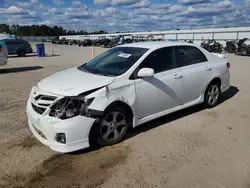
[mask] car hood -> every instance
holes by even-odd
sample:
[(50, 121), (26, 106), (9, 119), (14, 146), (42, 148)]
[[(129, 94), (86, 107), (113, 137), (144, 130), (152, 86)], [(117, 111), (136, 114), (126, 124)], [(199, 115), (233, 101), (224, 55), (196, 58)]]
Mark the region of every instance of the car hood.
[(76, 66), (75, 68), (67, 69), (67, 70), (56, 73), (42, 80), (38, 83), (38, 87), (43, 90), (52, 93), (59, 95), (66, 96), (76, 96), (82, 93), (108, 85), (113, 82), (114, 78), (115, 77), (110, 77), (99, 75), (94, 74), (79, 70), (78, 70)]

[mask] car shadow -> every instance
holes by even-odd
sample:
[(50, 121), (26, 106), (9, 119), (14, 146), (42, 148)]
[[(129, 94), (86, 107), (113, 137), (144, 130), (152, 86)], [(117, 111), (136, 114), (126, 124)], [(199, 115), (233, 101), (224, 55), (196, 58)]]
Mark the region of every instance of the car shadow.
[[(130, 129), (126, 136), (124, 140), (130, 139), (130, 138), (147, 131), (158, 127), (164, 124), (169, 123), (176, 120), (193, 114), (201, 111), (205, 110), (204, 106), (203, 104), (199, 104), (173, 113), (166, 115), (156, 119), (143, 124), (133, 129)], [(239, 91), (238, 87), (232, 86), (222, 95), (220, 104), (221, 104), (227, 100), (228, 100), (236, 95)], [(101, 147), (91, 143), (91, 147), (89, 148), (70, 153), (68, 154), (73, 155), (78, 155), (90, 152), (95, 151), (101, 148)]]
[(237, 87), (233, 86), (231, 86), (227, 91), (223, 93), (221, 97), (220, 104), (225, 102), (227, 100), (235, 96), (239, 91), (239, 89)]
[(47, 53), (45, 57), (57, 57), (62, 55), (57, 54), (51, 55), (53, 54), (49, 55)]
[[(14, 55), (8, 56), (9, 59), (16, 58), (23, 58), (36, 57), (40, 57), (36, 54), (26, 54), (26, 56), (24, 57), (20, 57), (16, 55)], [(55, 55), (50, 54), (50, 55), (47, 54), (43, 57), (47, 58), (45, 57), (56, 57), (61, 56), (59, 54), (55, 54)]]
[[(176, 101), (177, 104), (180, 100), (181, 100), (179, 96), (177, 96), (176, 92), (172, 89), (166, 84), (160, 80), (155, 77), (154, 77), (147, 79), (147, 78), (143, 80), (145, 81), (152, 85), (158, 89), (165, 93), (169, 96), (170, 96), (172, 100)], [(181, 84), (180, 87), (181, 89)]]
[(22, 58), (35, 57), (38, 55), (34, 53), (32, 54), (26, 54), (26, 56), (22, 57), (20, 57), (16, 55), (9, 55), (8, 57), (9, 59), (14, 58)]
[(41, 66), (28, 66), (26, 67), (21, 67), (7, 68), (1, 69), (0, 67), (0, 74), (5, 74), (12, 73), (23, 72), (36, 70), (44, 68)]

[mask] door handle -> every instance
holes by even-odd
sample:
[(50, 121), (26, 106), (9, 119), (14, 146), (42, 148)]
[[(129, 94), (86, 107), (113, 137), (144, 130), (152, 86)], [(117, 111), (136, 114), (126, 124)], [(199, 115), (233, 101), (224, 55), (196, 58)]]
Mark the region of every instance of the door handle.
[(211, 71), (213, 69), (210, 67), (206, 67), (206, 71)]
[(183, 76), (179, 74), (175, 74), (174, 77), (174, 79), (179, 79), (183, 77)]

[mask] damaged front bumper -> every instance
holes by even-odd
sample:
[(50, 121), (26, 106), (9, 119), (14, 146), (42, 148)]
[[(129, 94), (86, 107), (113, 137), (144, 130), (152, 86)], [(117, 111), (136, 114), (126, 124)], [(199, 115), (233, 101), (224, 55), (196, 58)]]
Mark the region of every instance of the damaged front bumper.
[(31, 96), (27, 103), (27, 107), (26, 112), (27, 110), (28, 121), (29, 127), (34, 136), (41, 142), (45, 145), (49, 146), (53, 150), (59, 152), (65, 153), (75, 151), (89, 147), (89, 138), (91, 127), (95, 123), (96, 119), (79, 115), (69, 119), (62, 120), (55, 117), (49, 116), (49, 113), (45, 113), (39, 114), (39, 112), (35, 111), (31, 101)]

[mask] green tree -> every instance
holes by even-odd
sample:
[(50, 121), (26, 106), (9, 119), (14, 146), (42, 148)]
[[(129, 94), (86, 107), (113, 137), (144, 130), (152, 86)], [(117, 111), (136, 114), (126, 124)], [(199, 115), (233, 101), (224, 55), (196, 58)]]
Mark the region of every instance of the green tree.
[[(68, 30), (68, 31), (62, 27), (55, 26), (51, 27), (46, 25), (39, 25), (21, 26), (17, 24), (18, 25), (15, 24), (9, 27), (8, 25), (4, 24), (0, 24), (0, 33), (7, 32), (5, 33), (13, 34), (17, 36), (52, 36), (71, 35), (85, 35), (89, 34), (89, 33), (83, 30), (78, 31), (74, 30)], [(93, 34), (107, 34), (107, 32), (103, 30), (99, 30), (101, 31), (97, 31), (90, 33)]]
[(10, 29), (8, 25), (6, 24), (0, 24), (0, 33), (5, 33), (3, 32), (10, 33)]

